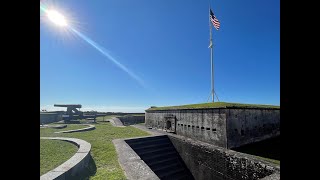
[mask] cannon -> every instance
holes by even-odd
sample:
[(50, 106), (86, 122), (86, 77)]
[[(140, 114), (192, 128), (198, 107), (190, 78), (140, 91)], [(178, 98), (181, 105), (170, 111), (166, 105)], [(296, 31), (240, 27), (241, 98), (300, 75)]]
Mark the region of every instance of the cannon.
[[(79, 110), (75, 108), (80, 108), (83, 106), (80, 104), (54, 104), (54, 107), (67, 107), (67, 109), (66, 113), (67, 117), (65, 117), (65, 122), (70, 122), (68, 121), (76, 119), (81, 118), (82, 120), (83, 116), (83, 113)], [(77, 117), (73, 115), (77, 115), (79, 117), (75, 118)]]

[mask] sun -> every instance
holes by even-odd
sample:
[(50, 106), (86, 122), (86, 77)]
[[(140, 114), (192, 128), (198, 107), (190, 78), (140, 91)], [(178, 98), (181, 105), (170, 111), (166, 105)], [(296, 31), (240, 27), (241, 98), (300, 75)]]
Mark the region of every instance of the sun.
[(47, 10), (47, 15), (50, 20), (55, 24), (59, 26), (62, 26), (63, 27), (68, 25), (66, 20), (64, 16), (60, 13), (55, 10)]

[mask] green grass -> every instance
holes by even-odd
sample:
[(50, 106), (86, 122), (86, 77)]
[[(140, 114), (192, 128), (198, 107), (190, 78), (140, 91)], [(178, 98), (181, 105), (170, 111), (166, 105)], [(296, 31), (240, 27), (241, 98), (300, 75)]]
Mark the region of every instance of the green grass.
[(66, 161), (70, 158), (77, 152), (78, 148), (74, 144), (63, 141), (57, 140), (46, 140), (40, 139), (40, 176), (51, 170), (52, 170), (60, 165)]
[(177, 106), (158, 107), (153, 107), (148, 109), (148, 111), (157, 110), (162, 110), (179, 109), (194, 109), (213, 108), (265, 108), (280, 109), (280, 106), (269, 105), (253, 104), (232, 103), (223, 102), (216, 102), (212, 103), (209, 103), (193, 104)]
[(99, 123), (95, 125), (96, 129), (91, 131), (71, 133), (65, 134), (64, 133), (58, 134), (54, 134), (55, 129), (48, 128), (40, 129), (40, 137), (71, 137), (81, 139), (91, 143), (92, 147), (91, 154), (94, 160), (97, 169), (96, 174), (90, 177), (90, 179), (126, 179), (126, 178), (118, 162), (117, 154), (114, 146), (112, 142), (113, 139), (126, 138), (146, 136), (150, 134), (143, 131), (133, 127), (128, 126), (123, 128), (113, 126), (109, 123)]
[(259, 156), (255, 156), (256, 158), (264, 160), (268, 162), (275, 163), (273, 164), (280, 165), (280, 160), (272, 159)]

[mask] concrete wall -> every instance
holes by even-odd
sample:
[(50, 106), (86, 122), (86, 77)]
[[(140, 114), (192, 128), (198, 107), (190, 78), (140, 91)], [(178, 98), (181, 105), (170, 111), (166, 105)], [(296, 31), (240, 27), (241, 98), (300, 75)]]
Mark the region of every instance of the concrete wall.
[[(205, 180), (209, 179), (214, 180), (254, 180), (263, 178), (272, 174), (280, 174), (280, 168), (278, 166), (262, 161), (252, 158), (248, 155), (205, 143), (181, 137), (173, 136), (168, 136), (171, 141), (192, 174), (196, 180)], [(279, 177), (275, 179), (280, 179), (280, 175), (276, 177)]]
[(254, 142), (256, 142), (280, 135), (280, 110), (270, 109), (227, 109), (227, 130), (228, 148), (233, 148), (237, 147)]
[(120, 117), (116, 117), (124, 124), (122, 125), (130, 125), (134, 124), (143, 123), (145, 122), (145, 116), (118, 116)]
[(198, 140), (230, 149), (255, 142), (256, 142), (280, 135), (280, 109), (251, 109), (247, 108), (239, 109), (215, 108), (217, 109), (199, 109), (177, 110), (146, 111), (146, 126), (161, 129), (166, 129), (166, 121), (168, 121), (168, 116), (174, 116), (176, 121), (175, 126), (176, 134)]
[(226, 136), (226, 113), (225, 109), (205, 109), (201, 110), (178, 110), (158, 111), (146, 112), (146, 127), (152, 127), (160, 129), (165, 129), (166, 118), (165, 117), (170, 115), (175, 116), (176, 121), (175, 126), (176, 124), (176, 134), (188, 137), (224, 147), (228, 146), (227, 145)]
[(40, 112), (40, 124), (45, 124), (61, 121), (62, 119), (62, 115), (59, 113), (48, 113)]

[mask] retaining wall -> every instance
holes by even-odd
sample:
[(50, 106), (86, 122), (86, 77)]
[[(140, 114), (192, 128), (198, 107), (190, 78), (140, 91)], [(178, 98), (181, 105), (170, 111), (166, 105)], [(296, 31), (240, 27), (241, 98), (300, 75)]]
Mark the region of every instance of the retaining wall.
[(45, 124), (61, 121), (62, 119), (62, 114), (60, 113), (48, 113), (40, 112), (40, 124)]
[(129, 125), (143, 123), (145, 122), (145, 116), (121, 116), (117, 117), (123, 124), (124, 125)]
[(276, 165), (254, 158), (251, 155), (240, 153), (230, 150), (216, 146), (185, 138), (179, 138), (176, 136), (168, 135), (169, 138), (185, 163), (191, 172), (195, 179), (200, 180), (210, 179), (215, 180), (254, 180), (264, 178), (264, 180), (280, 179), (280, 167)]

